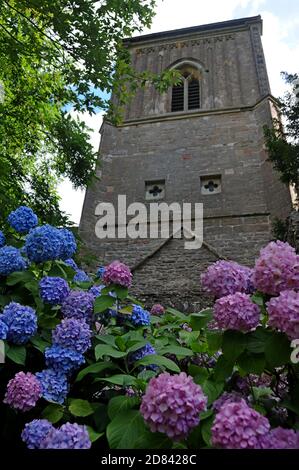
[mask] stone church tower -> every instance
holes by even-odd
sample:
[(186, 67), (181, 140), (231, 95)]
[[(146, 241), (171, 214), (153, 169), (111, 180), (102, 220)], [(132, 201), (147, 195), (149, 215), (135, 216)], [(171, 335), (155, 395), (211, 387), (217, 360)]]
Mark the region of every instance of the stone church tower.
[[(182, 74), (182, 83), (161, 95), (150, 86), (139, 90), (126, 110), (124, 121), (117, 128), (105, 120), (101, 129), (101, 144), (97, 174), (100, 178), (87, 191), (80, 226), (80, 235), (99, 263), (108, 263), (116, 258), (128, 264), (134, 271), (133, 292), (150, 307), (156, 301), (188, 311), (198, 310), (205, 301), (199, 282), (200, 273), (211, 263), (222, 258), (232, 259), (250, 266), (262, 246), (271, 239), (271, 218), (288, 216), (291, 204), (289, 191), (280, 182), (267, 159), (263, 135), (263, 125), (271, 125), (271, 118), (275, 112), (275, 102), (270, 92), (261, 39), (262, 21), (260, 16), (252, 17), (158, 33), (128, 39), (126, 43), (131, 54), (133, 66), (139, 71), (149, 70), (157, 74), (168, 68), (177, 68)], [(96, 206), (102, 201), (114, 203), (116, 208), (119, 194), (126, 194), (128, 206), (132, 201), (147, 204), (153, 201), (170, 203), (175, 202), (203, 203), (204, 217), (204, 245), (198, 250), (184, 250), (184, 240), (171, 236), (167, 239), (130, 239), (100, 240), (95, 236)]]

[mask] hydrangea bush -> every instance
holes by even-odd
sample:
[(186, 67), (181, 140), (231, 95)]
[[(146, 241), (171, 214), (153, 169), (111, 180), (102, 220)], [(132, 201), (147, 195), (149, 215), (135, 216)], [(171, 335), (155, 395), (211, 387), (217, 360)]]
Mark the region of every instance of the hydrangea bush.
[(193, 314), (186, 314), (160, 304), (145, 306), (129, 294), (133, 274), (127, 266), (119, 260), (98, 268), (95, 273), (87, 272), (73, 260), (77, 242), (69, 230), (39, 224), (32, 210), (21, 206), (8, 217), (10, 231), (0, 230), (0, 337), (5, 347), (5, 363), (0, 365), (0, 406), (1, 410), (0, 441), (34, 449), (145, 448), (166, 448), (288, 449), (299, 448), (299, 367), (294, 358), (291, 342), (299, 338), (299, 257), (287, 243), (272, 242), (263, 248), (252, 269), (230, 261), (218, 261), (201, 275), (202, 286), (215, 300), (214, 306)]

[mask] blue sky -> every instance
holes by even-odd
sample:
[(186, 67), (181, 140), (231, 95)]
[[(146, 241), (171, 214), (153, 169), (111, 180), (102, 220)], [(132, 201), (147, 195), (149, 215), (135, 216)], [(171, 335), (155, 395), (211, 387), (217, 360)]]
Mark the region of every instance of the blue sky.
[[(276, 96), (281, 96), (284, 92), (286, 87), (280, 75), (280, 71), (287, 71), (291, 73), (299, 72), (299, 0), (210, 0), (206, 1), (200, 0), (158, 0), (156, 14), (151, 28), (143, 32), (143, 34), (221, 21), (260, 14), (263, 19), (263, 44), (272, 93)], [(84, 191), (74, 191), (69, 181), (63, 181), (59, 187), (59, 192), (61, 196), (61, 208), (67, 212), (75, 223), (79, 223), (84, 197)], [(88, 113), (80, 116), (92, 130), (91, 135), (91, 141), (97, 151), (100, 141), (99, 130), (102, 121), (101, 112), (91, 118)]]

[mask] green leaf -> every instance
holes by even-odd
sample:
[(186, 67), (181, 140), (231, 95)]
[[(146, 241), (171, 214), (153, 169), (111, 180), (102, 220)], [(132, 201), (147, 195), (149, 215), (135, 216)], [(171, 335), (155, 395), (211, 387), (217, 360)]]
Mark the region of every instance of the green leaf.
[(246, 348), (246, 344), (247, 340), (246, 336), (242, 332), (231, 330), (229, 330), (224, 332), (223, 336), (222, 349), (224, 355), (227, 360), (234, 362)]
[(95, 314), (104, 312), (106, 310), (110, 308), (114, 305), (115, 301), (115, 298), (109, 295), (101, 295), (95, 299), (94, 306), (94, 312)]
[(179, 311), (173, 308), (169, 307), (166, 309), (166, 313), (169, 313), (173, 315), (178, 319), (180, 320), (189, 322), (190, 318), (190, 317)]
[(111, 345), (111, 346), (115, 346), (115, 336), (113, 335), (108, 334), (106, 335), (96, 335), (96, 338), (103, 343)]
[(59, 324), (61, 320), (59, 318), (55, 317), (51, 317), (44, 315), (43, 315), (39, 317), (38, 322), (39, 327), (45, 329), (53, 329)]
[(141, 340), (143, 341), (139, 341), (135, 342), (134, 340), (134, 344), (127, 349), (127, 353), (131, 353), (137, 351), (137, 350), (143, 348), (147, 343), (148, 345), (148, 340)]
[(277, 367), (282, 366), (290, 362), (290, 358), (292, 351), (290, 345), (290, 341), (284, 333), (273, 333), (266, 342), (265, 349), (265, 355), (267, 363), (272, 367)]
[(85, 417), (90, 415), (93, 414), (94, 410), (93, 405), (92, 407), (91, 403), (86, 400), (80, 399), (70, 399), (69, 410), (74, 416), (81, 417)]
[(128, 352), (123, 352), (116, 349), (109, 345), (105, 344), (98, 344), (95, 348), (95, 356), (96, 360), (102, 359), (104, 355), (105, 356), (109, 356), (115, 358), (121, 358), (126, 356)]
[(42, 353), (44, 353), (45, 349), (50, 346), (50, 343), (44, 340), (39, 336), (36, 336), (32, 338), (31, 337), (30, 341), (34, 347), (40, 351)]
[(159, 433), (153, 433), (150, 431), (146, 429), (138, 438), (134, 446), (135, 449), (171, 449), (173, 444), (173, 443), (165, 434)]
[(110, 377), (98, 378), (95, 379), (95, 382), (99, 382), (102, 381), (115, 384), (124, 387), (132, 385), (136, 385), (136, 383), (137, 379), (133, 376), (124, 374), (117, 374), (115, 375)]
[(24, 283), (32, 281), (34, 278), (34, 276), (32, 272), (28, 271), (18, 271), (9, 275), (6, 280), (6, 284), (9, 286), (13, 286), (20, 282)]
[(123, 395), (121, 396), (117, 396), (110, 399), (108, 406), (108, 415), (111, 420), (119, 413), (124, 412), (131, 409), (135, 407), (140, 404), (140, 399), (137, 397), (130, 397)]
[(248, 334), (247, 335), (247, 344), (246, 346), (247, 350), (253, 353), (261, 353), (265, 352), (266, 343), (268, 339), (271, 334), (271, 332), (262, 327), (258, 327), (256, 330)]
[(115, 341), (116, 345), (120, 350), (121, 351), (126, 351), (126, 345), (125, 341), (122, 336), (117, 336), (119, 337), (116, 337)]
[(134, 449), (136, 443), (140, 437), (146, 430), (145, 424), (143, 419), (138, 410), (129, 410), (120, 413), (108, 424), (106, 433), (108, 442), (111, 449)]
[(264, 306), (264, 297), (262, 293), (257, 292), (251, 296), (251, 301), (259, 306)]
[(209, 322), (212, 318), (213, 314), (213, 310), (210, 308), (200, 312), (191, 314), (190, 317), (190, 323), (193, 330), (199, 330), (205, 327)]
[(163, 367), (170, 370), (174, 372), (180, 372), (180, 368), (171, 360), (162, 356), (156, 355), (148, 355), (141, 359), (136, 362), (134, 368), (141, 365), (155, 365)]
[(128, 296), (128, 288), (116, 285), (115, 284), (111, 290), (115, 292), (118, 298), (118, 299), (123, 300)]
[(224, 382), (227, 378), (231, 376), (232, 374), (234, 363), (226, 358), (223, 354), (222, 356), (219, 357), (219, 358), (214, 369), (214, 380), (217, 382)]
[(210, 379), (207, 379), (206, 381), (202, 383), (202, 388), (204, 393), (208, 398), (208, 405), (212, 404), (218, 397), (221, 393), (224, 387), (224, 383), (219, 382), (215, 382)]
[(253, 393), (253, 397), (254, 395), (255, 400), (259, 400), (261, 397), (268, 396), (272, 395), (273, 393), (272, 389), (269, 387), (252, 387)]
[(60, 420), (63, 416), (64, 412), (64, 408), (62, 405), (51, 403), (43, 410), (42, 414), (41, 414), (43, 419), (47, 419), (48, 420), (52, 423), (54, 424), (60, 421)]
[(92, 443), (96, 441), (105, 434), (103, 433), (105, 432), (96, 432), (91, 426), (87, 426), (87, 428), (90, 440)]
[(212, 436), (211, 429), (213, 424), (214, 418), (214, 416), (211, 416), (202, 422), (201, 427), (201, 431), (202, 437), (205, 443), (210, 447), (211, 445), (211, 434)]
[(158, 351), (160, 355), (169, 354), (171, 354), (182, 357), (193, 356), (193, 351), (187, 348), (182, 347), (173, 345), (175, 346), (169, 345), (171, 346), (169, 346), (162, 348)]
[(253, 354), (246, 351), (241, 354), (241, 355), (238, 359), (238, 364), (245, 373), (247, 374), (251, 373), (256, 374), (260, 374), (264, 371), (265, 365), (265, 358), (264, 354)]
[(10, 344), (9, 348), (6, 353), (6, 356), (14, 362), (21, 365), (25, 365), (26, 357), (26, 350), (25, 346), (11, 345)]
[(92, 374), (101, 372), (106, 369), (115, 369), (118, 367), (112, 362), (98, 362), (88, 366), (80, 371), (77, 376), (75, 382), (79, 382), (80, 381), (88, 374)]
[(222, 332), (216, 331), (208, 331), (206, 335), (209, 351), (212, 354), (220, 350), (222, 346), (223, 334)]

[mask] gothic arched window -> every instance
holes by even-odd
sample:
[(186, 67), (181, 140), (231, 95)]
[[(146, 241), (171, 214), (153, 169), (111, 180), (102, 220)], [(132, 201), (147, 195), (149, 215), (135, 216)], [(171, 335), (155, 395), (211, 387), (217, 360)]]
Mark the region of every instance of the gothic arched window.
[(193, 110), (200, 108), (200, 78), (198, 70), (194, 69), (193, 67), (187, 66), (183, 66), (179, 69), (181, 73), (181, 79), (180, 83), (172, 87), (172, 92), (171, 111), (173, 112)]

